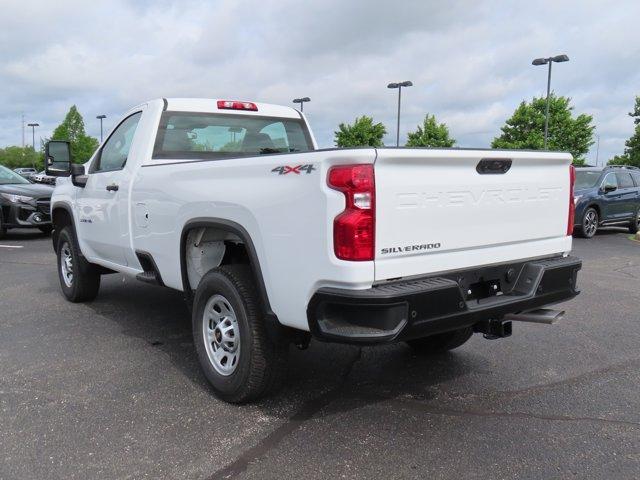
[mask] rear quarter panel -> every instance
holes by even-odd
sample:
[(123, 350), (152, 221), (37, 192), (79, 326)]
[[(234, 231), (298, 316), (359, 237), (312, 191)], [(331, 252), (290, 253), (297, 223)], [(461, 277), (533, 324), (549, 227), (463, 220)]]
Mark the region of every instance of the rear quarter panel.
[[(271, 308), (283, 324), (308, 331), (305, 306), (316, 289), (325, 286), (369, 288), (374, 279), (374, 262), (343, 262), (334, 257), (332, 234), (334, 217), (344, 208), (344, 196), (326, 185), (327, 171), (332, 164), (373, 163), (376, 154), (373, 149), (357, 150), (318, 151), (305, 153), (204, 161), (148, 161), (138, 170), (132, 192), (132, 209), (144, 208), (148, 215), (147, 225), (141, 225), (134, 219), (142, 217), (134, 212), (132, 229), (135, 248), (152, 254), (166, 285), (179, 290), (183, 289), (180, 265), (180, 241), (184, 226), (191, 220), (197, 218), (225, 219), (241, 225), (250, 235), (257, 254)], [(272, 170), (280, 166), (313, 165), (312, 172), (280, 174)]]

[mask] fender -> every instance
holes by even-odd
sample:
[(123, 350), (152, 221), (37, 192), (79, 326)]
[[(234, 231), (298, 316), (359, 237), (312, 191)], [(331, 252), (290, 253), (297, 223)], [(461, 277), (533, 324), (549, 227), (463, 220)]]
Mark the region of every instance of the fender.
[(195, 228), (206, 227), (210, 227), (222, 230), (233, 234), (239, 237), (245, 245), (251, 262), (251, 267), (254, 278), (256, 282), (257, 288), (265, 313), (270, 320), (275, 320), (278, 325), (281, 326), (275, 314), (272, 310), (269, 301), (257, 253), (250, 235), (244, 227), (237, 223), (226, 219), (216, 218), (200, 217), (188, 221), (183, 227), (180, 240), (180, 262), (183, 290), (186, 295), (190, 295), (191, 289), (188, 278), (186, 262), (186, 239), (188, 230)]

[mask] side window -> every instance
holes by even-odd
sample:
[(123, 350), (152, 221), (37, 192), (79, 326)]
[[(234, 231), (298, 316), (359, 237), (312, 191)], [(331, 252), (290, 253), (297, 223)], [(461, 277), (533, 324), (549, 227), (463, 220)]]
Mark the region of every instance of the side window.
[(615, 173), (611, 173), (607, 174), (602, 184), (602, 188), (604, 188), (608, 186), (618, 187), (618, 183), (617, 182)]
[(126, 163), (131, 146), (135, 131), (143, 112), (138, 112), (128, 117), (119, 125), (106, 142), (102, 148), (96, 166), (92, 171), (96, 172), (122, 169)]
[(633, 188), (634, 184), (632, 179), (629, 173), (625, 172), (616, 172), (617, 181), (620, 188)]
[(640, 187), (640, 173), (635, 172), (631, 172), (633, 173), (631, 174), (635, 182), (635, 185), (638, 187)]

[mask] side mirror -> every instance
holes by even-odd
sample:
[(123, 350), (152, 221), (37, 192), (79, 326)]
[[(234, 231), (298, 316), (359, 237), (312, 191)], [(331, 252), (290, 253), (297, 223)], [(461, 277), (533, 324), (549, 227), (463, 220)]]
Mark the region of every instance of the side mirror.
[(70, 144), (68, 141), (53, 140), (46, 143), (45, 148), (45, 171), (47, 175), (58, 177), (67, 177), (71, 175), (71, 164), (72, 166)]
[(605, 193), (613, 192), (613, 191), (617, 190), (617, 186), (608, 184), (610, 185), (605, 185), (603, 189)]

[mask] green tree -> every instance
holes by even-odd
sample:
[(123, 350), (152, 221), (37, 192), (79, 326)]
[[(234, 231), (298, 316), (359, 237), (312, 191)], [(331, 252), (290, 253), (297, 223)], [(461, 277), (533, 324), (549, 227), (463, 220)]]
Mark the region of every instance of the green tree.
[(73, 105), (65, 117), (62, 123), (55, 129), (51, 138), (53, 140), (68, 140), (71, 144), (71, 150), (73, 161), (77, 163), (84, 163), (90, 158), (98, 147), (99, 143), (97, 139), (86, 134), (83, 118), (75, 105)]
[(40, 171), (44, 168), (43, 157), (42, 152), (37, 152), (30, 146), (23, 147), (15, 146), (9, 146), (4, 148), (0, 148), (0, 164), (8, 168), (12, 169), (20, 167), (34, 167)]
[[(570, 105), (570, 98), (551, 94), (549, 101), (549, 115), (548, 148), (552, 150), (568, 151), (574, 156), (574, 164), (579, 165), (584, 164), (584, 158), (593, 142), (593, 132), (595, 128), (592, 116), (583, 114), (574, 117), (572, 113), (574, 107)], [(546, 101), (545, 97), (534, 97), (532, 101), (528, 103), (524, 101), (516, 108), (512, 117), (507, 120), (502, 128), (502, 134), (494, 139), (492, 143), (493, 148), (531, 149), (539, 150), (544, 148), (544, 130)]]
[(445, 123), (437, 123), (436, 119), (434, 115), (427, 114), (424, 119), (422, 125), (418, 125), (416, 131), (408, 133), (407, 147), (452, 147), (456, 141), (449, 136), (449, 129)]
[(353, 124), (348, 124), (340, 123), (339, 130), (334, 132), (335, 136), (335, 145), (342, 148), (349, 147), (367, 146), (376, 147), (384, 146), (382, 140), (386, 132), (385, 126), (381, 123), (373, 123), (373, 118), (367, 116), (357, 117)]
[(617, 155), (607, 163), (612, 164), (619, 164), (630, 165), (640, 167), (640, 96), (636, 96), (635, 101), (634, 110), (628, 114), (633, 118), (635, 127), (634, 132), (630, 138), (625, 143), (624, 155)]

